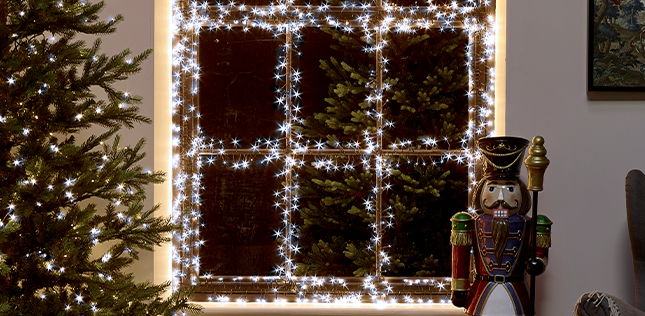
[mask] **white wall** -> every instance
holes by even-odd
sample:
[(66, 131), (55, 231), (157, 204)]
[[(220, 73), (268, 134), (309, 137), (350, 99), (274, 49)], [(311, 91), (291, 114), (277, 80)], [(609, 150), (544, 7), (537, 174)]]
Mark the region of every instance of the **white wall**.
[(577, 299), (583, 292), (596, 290), (608, 292), (633, 303), (634, 295), (632, 260), (626, 221), (624, 179), (628, 171), (635, 168), (645, 169), (645, 101), (589, 101), (586, 94), (587, 0), (509, 0), (507, 16), (507, 75), (506, 134), (530, 138), (538, 134), (543, 136), (551, 164), (546, 171), (544, 189), (540, 194), (539, 211), (553, 220), (553, 240), (547, 272), (538, 278), (538, 315), (569, 315)]
[[(102, 52), (108, 55), (113, 55), (129, 48), (133, 56), (137, 55), (147, 49), (153, 48), (153, 0), (108, 0), (101, 14), (102, 18), (114, 17), (117, 13), (123, 15), (125, 20), (117, 25), (117, 31), (111, 35), (102, 37)], [(143, 102), (140, 106), (140, 114), (152, 118), (154, 113), (154, 88), (153, 59), (152, 54), (142, 65), (142, 71), (116, 86), (133, 94), (143, 96)], [(123, 129), (119, 133), (122, 137), (122, 145), (134, 145), (141, 138), (146, 138), (146, 144), (143, 150), (147, 155), (140, 164), (145, 169), (153, 170), (154, 131), (153, 124), (139, 124), (133, 130)], [(154, 275), (153, 252), (141, 252), (139, 260), (129, 269), (135, 276), (137, 281), (153, 280)], [(149, 185), (146, 203), (146, 208), (151, 208), (154, 204), (153, 186)]]
[[(609, 292), (633, 303), (633, 287), (631, 255), (625, 217), (624, 178), (629, 170), (635, 168), (645, 169), (645, 101), (588, 101), (586, 93), (587, 0), (510, 0), (507, 5), (507, 55), (506, 134), (530, 138), (538, 134), (545, 137), (545, 143), (551, 163), (545, 175), (545, 190), (540, 193), (539, 209), (553, 220), (553, 245), (547, 272), (538, 278), (538, 315), (567, 315), (571, 313), (574, 303), (583, 292), (597, 290)], [(122, 13), (125, 17), (116, 34), (105, 38), (105, 52), (115, 52), (128, 47), (135, 53), (153, 46), (153, 0), (109, 0), (104, 15)], [(143, 72), (127, 82), (127, 90), (144, 96), (143, 114), (153, 118), (153, 58), (145, 63)], [(152, 168), (154, 131), (152, 125), (146, 125), (126, 134), (125, 142), (134, 143), (140, 137), (148, 138), (147, 156), (142, 165)], [(153, 279), (152, 255), (148, 254), (133, 269), (141, 279)], [(153, 194), (151, 189), (148, 202), (152, 205)]]

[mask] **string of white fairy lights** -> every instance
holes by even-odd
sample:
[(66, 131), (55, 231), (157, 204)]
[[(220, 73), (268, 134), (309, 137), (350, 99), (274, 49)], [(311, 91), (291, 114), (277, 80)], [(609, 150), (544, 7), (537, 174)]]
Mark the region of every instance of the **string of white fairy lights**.
[[(362, 290), (348, 291), (347, 281), (341, 278), (297, 277), (293, 273), (297, 265), (291, 255), (300, 249), (296, 242), (297, 226), (290, 221), (292, 212), (298, 209), (297, 183), (292, 180), (292, 171), (306, 163), (304, 156), (319, 154), (360, 157), (363, 168), (369, 168), (376, 173), (375, 200), (366, 200), (365, 208), (380, 207), (379, 196), (385, 185), (380, 181), (391, 171), (391, 162), (384, 158), (391, 155), (422, 156), (440, 156), (442, 161), (451, 160), (468, 164), (470, 188), (476, 184), (476, 163), (481, 156), (472, 146), (475, 138), (493, 134), (492, 118), (494, 101), (494, 60), (495, 30), (494, 3), (488, 0), (483, 1), (467, 0), (460, 4), (456, 0), (446, 5), (436, 5), (430, 0), (426, 5), (399, 6), (385, 2), (342, 2), (340, 6), (332, 6), (326, 2), (316, 5), (297, 5), (291, 0), (260, 6), (253, 6), (232, 2), (212, 4), (190, 0), (176, 0), (173, 5), (172, 25), (173, 31), (172, 63), (173, 67), (172, 105), (173, 125), (173, 196), (172, 215), (174, 220), (182, 224), (182, 229), (173, 233), (173, 289), (186, 285), (195, 285), (199, 282), (200, 263), (199, 248), (205, 244), (199, 235), (201, 175), (201, 165), (213, 163), (213, 156), (234, 157), (229, 166), (233, 169), (247, 169), (252, 162), (246, 153), (262, 157), (264, 163), (281, 160), (285, 168), (277, 175), (285, 179), (283, 189), (276, 193), (276, 206), (281, 209), (282, 227), (275, 232), (281, 244), (278, 251), (285, 263), (276, 268), (276, 276), (235, 277), (228, 281), (235, 284), (246, 282), (254, 286), (263, 282), (274, 292), (279, 292), (275, 282), (287, 282), (297, 289), (297, 302), (362, 302), (365, 296), (378, 303), (428, 303), (405, 295), (401, 297), (392, 296), (392, 286), (380, 273), (390, 260), (380, 244), (383, 228), (382, 210), (370, 210), (376, 214), (371, 248), (377, 256), (377, 273), (363, 279)], [(199, 125), (200, 113), (196, 103), (199, 85), (200, 67), (197, 57), (199, 33), (204, 30), (241, 28), (244, 32), (257, 28), (279, 35), (299, 37), (302, 27), (332, 27), (348, 32), (363, 31), (369, 45), (364, 48), (365, 53), (376, 53), (377, 79), (366, 101), (373, 104), (375, 110), (366, 110), (365, 115), (376, 120), (377, 132), (364, 132), (362, 139), (335, 144), (335, 148), (329, 149), (324, 142), (308, 141), (293, 131), (293, 126), (302, 123), (297, 116), (298, 109), (292, 100), (298, 97), (297, 87), (301, 74), (290, 65), (290, 54), (297, 50), (287, 39), (276, 69), (276, 81), (283, 84), (276, 94), (276, 102), (284, 108), (286, 120), (278, 127), (284, 138), (284, 146), (277, 140), (258, 140), (248, 148), (240, 148), (238, 139), (213, 141), (206, 138)], [(388, 61), (379, 54), (387, 42), (380, 36), (386, 32), (407, 33), (429, 28), (460, 29), (470, 37), (465, 53), (468, 76), (469, 122), (459, 150), (440, 150), (435, 148), (441, 140), (426, 138), (417, 144), (408, 140), (392, 144), (386, 149), (382, 148), (382, 130), (391, 126), (382, 116), (383, 102), (381, 97), (387, 88), (380, 78)], [(356, 167), (351, 162), (340, 163), (323, 155), (314, 159), (313, 167), (340, 172)], [(440, 289), (445, 287), (446, 279), (404, 279), (403, 286), (427, 285)], [(325, 286), (347, 289), (340, 295), (330, 291), (316, 291), (312, 296), (310, 290)], [(206, 273), (200, 277), (205, 282), (225, 282)], [(209, 296), (208, 300), (231, 301), (228, 295)], [(282, 303), (285, 299), (276, 294), (272, 301)], [(272, 299), (261, 295), (255, 301), (266, 302)], [(352, 20), (337, 17), (351, 12)], [(238, 302), (246, 302), (247, 298), (237, 298)]]

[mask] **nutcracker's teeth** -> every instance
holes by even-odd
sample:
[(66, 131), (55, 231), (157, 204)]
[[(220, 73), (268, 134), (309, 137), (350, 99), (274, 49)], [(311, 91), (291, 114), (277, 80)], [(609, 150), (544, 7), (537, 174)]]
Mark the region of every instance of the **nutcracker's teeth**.
[(495, 209), (494, 212), (494, 217), (497, 218), (508, 218), (508, 210), (506, 209)]

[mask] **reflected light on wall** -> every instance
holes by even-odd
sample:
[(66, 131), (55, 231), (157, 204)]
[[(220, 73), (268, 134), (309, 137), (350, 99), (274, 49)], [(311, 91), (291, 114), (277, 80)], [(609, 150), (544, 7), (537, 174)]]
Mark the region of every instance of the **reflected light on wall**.
[[(167, 217), (171, 215), (172, 195), (172, 174), (171, 155), (172, 151), (171, 142), (172, 135), (171, 128), (172, 124), (171, 105), (171, 55), (172, 49), (171, 38), (172, 5), (171, 1), (155, 0), (154, 7), (154, 103), (154, 136), (153, 140), (154, 150), (154, 169), (165, 172), (167, 176), (165, 182), (154, 185), (154, 204), (160, 206), (155, 215)], [(171, 243), (167, 243), (154, 250), (154, 284), (160, 284), (172, 279), (171, 248)], [(169, 289), (165, 297), (171, 293)]]

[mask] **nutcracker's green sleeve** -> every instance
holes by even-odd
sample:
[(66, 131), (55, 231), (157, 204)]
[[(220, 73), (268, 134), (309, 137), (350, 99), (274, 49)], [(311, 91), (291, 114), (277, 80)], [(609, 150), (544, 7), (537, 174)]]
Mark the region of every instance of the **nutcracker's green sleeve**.
[(472, 236), (473, 224), (472, 217), (469, 213), (465, 212), (460, 212), (453, 215), (451, 219), (452, 225), (450, 240), (452, 246), (468, 246), (472, 245)]
[(552, 222), (547, 216), (543, 215), (537, 215), (536, 236), (536, 246), (539, 248), (551, 248), (551, 228)]

